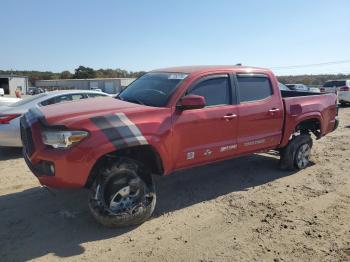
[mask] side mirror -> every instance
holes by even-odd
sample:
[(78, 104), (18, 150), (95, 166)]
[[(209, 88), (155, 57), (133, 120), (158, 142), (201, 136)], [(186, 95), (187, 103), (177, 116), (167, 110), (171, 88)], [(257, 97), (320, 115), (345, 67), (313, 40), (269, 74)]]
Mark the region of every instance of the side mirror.
[(204, 108), (206, 106), (206, 102), (204, 97), (203, 96), (195, 95), (187, 95), (181, 99), (176, 107), (179, 110), (198, 109)]

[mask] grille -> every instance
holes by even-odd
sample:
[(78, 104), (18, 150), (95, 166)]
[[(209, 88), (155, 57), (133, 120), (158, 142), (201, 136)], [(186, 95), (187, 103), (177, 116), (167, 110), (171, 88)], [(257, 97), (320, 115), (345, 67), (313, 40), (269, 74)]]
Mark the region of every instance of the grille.
[(22, 142), (24, 149), (24, 150), (29, 157), (32, 155), (35, 149), (34, 144), (32, 137), (32, 134), (31, 129), (26, 122), (25, 116), (24, 115), (21, 119), (20, 123), (21, 137)]

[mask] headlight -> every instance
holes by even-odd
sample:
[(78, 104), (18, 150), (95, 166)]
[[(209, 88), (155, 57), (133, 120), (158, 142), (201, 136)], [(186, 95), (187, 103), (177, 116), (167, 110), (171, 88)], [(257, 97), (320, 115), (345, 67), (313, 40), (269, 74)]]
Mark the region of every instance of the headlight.
[(88, 132), (84, 131), (44, 131), (42, 134), (42, 139), (44, 144), (47, 145), (51, 146), (54, 148), (67, 148), (71, 146), (76, 143), (80, 142), (88, 136)]

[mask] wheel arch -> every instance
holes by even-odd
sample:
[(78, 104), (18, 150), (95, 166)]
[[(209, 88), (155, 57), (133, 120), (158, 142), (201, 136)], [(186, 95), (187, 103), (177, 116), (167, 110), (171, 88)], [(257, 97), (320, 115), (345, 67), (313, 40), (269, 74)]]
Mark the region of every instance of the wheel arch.
[(285, 133), (282, 141), (280, 147), (283, 147), (287, 145), (294, 134), (299, 131), (306, 131), (309, 133), (313, 133), (316, 137), (317, 139), (321, 138), (323, 133), (324, 133), (322, 123), (323, 123), (321, 114), (316, 112), (315, 113), (311, 113), (303, 115), (299, 118), (295, 119), (295, 124), (291, 125), (290, 125), (285, 129)]
[(295, 126), (294, 131), (294, 132), (299, 131), (303, 132), (303, 131), (307, 132), (311, 132), (314, 133), (317, 138), (320, 138), (322, 133), (322, 121), (321, 116), (317, 115), (311, 115), (311, 116), (300, 119)]
[(162, 158), (158, 152), (153, 146), (149, 145), (140, 145), (138, 146), (129, 147), (108, 152), (98, 158), (91, 170), (85, 184), (85, 187), (90, 188), (93, 183), (95, 179), (98, 175), (98, 170), (101, 168), (106, 166), (112, 162), (116, 162), (118, 158), (125, 157), (135, 160), (143, 164), (150, 174), (158, 175), (160, 176), (164, 174), (164, 168)]

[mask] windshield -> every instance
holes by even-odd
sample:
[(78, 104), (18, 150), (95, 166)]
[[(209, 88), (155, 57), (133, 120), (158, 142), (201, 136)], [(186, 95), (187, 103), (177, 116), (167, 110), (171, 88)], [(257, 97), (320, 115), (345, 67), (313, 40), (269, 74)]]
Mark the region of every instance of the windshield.
[(42, 93), (42, 94), (35, 95), (30, 97), (25, 98), (17, 102), (13, 103), (7, 106), (11, 107), (15, 107), (24, 105), (33, 101), (37, 99), (47, 95), (46, 93)]
[(339, 81), (329, 81), (324, 84), (324, 87), (335, 87), (346, 86), (346, 81), (341, 81), (337, 80)]
[(165, 107), (169, 99), (173, 92), (176, 88), (188, 75), (183, 73), (174, 73), (156, 72), (152, 72), (144, 75), (133, 82), (123, 91), (119, 95), (117, 98), (126, 101), (140, 104), (149, 106), (160, 107)]

